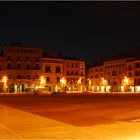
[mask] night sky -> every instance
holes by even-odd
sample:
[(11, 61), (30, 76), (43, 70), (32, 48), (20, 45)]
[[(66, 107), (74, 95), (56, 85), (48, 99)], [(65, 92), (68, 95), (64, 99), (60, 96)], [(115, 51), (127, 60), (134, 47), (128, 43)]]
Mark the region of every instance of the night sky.
[(21, 42), (24, 44), (29, 44), (41, 46), (47, 51), (64, 53), (65, 55), (73, 57), (78, 57), (86, 60), (90, 65), (93, 61), (110, 56), (114, 56), (116, 54), (124, 51), (128, 51), (140, 46), (140, 2), (4, 2), (0, 2), (0, 46), (6, 43), (13, 42)]

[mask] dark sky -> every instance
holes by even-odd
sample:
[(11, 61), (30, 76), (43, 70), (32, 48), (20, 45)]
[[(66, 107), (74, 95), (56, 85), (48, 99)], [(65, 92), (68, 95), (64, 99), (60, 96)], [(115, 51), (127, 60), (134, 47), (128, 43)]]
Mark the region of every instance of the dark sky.
[(48, 51), (61, 52), (68, 56), (75, 56), (84, 59), (89, 63), (102, 58), (115, 55), (115, 54), (123, 51), (132, 50), (137, 47), (140, 47), (140, 2), (4, 2), (0, 2), (0, 46), (6, 43), (15, 41), (20, 42), (27, 44), (33, 44), (38, 45), (44, 47)]

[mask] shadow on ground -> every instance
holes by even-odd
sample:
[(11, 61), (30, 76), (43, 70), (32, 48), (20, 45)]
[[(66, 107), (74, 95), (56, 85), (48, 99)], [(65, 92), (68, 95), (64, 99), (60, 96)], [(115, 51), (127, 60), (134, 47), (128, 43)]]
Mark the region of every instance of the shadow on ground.
[(93, 95), (83, 96), (84, 95), (69, 96), (65, 95), (61, 96), (33, 96), (35, 95), (29, 96), (10, 96), (6, 95), (8, 96), (0, 96), (0, 104), (1, 104), (14, 108), (28, 112), (48, 118), (49, 118), (66, 123), (76, 126), (90, 126), (99, 124), (110, 123), (121, 120), (126, 119), (128, 118), (127, 113), (128, 113), (135, 110), (139, 110), (140, 108), (139, 104), (140, 102), (140, 95), (125, 95), (127, 96), (121, 95), (100, 95), (102, 96), (97, 95)]

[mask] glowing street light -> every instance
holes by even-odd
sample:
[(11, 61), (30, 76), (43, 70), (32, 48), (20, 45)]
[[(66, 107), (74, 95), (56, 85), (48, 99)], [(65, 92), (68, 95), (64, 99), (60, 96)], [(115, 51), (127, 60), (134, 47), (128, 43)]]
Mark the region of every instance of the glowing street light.
[(4, 92), (6, 92), (7, 86), (7, 80), (8, 80), (7, 76), (3, 76), (2, 79), (3, 84), (4, 83), (3, 87), (4, 85), (3, 89), (4, 87)]
[(126, 89), (127, 92), (127, 87), (129, 84), (129, 79), (126, 75), (124, 78), (124, 85)]
[(107, 89), (105, 88), (107, 85), (107, 80), (106, 80), (103, 78), (101, 78), (101, 83), (102, 87), (101, 85), (101, 91), (103, 92)]
[(129, 77), (128, 79), (126, 75), (124, 78), (124, 82), (126, 86), (127, 85), (129, 84)]
[(44, 76), (41, 76), (40, 79), (40, 85), (41, 85), (45, 84), (45, 80)]
[(81, 84), (81, 79), (82, 81), (81, 77), (80, 77), (77, 82), (77, 84)]
[(64, 87), (66, 84), (66, 79), (63, 77), (64, 78), (60, 79), (60, 83), (62, 86), (63, 91), (64, 91)]
[(7, 80), (8, 80), (7, 76), (3, 76), (2, 81), (4, 84), (7, 84)]
[(82, 78), (80, 77), (77, 82), (79, 90), (80, 91), (82, 92), (82, 87), (81, 82), (82, 84)]

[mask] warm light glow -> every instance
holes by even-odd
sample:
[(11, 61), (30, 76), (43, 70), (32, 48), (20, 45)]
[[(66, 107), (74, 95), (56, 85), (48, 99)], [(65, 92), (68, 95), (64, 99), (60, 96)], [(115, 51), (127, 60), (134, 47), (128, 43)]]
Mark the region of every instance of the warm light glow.
[(81, 84), (81, 77), (80, 77), (77, 82), (77, 84)]
[(92, 91), (94, 91), (94, 86), (91, 87)]
[(111, 88), (111, 86), (107, 86), (106, 88), (106, 92), (110, 92)]
[(104, 92), (105, 91), (105, 87), (103, 86), (101, 86), (101, 92)]
[(66, 85), (66, 79), (63, 77), (64, 78), (60, 79), (60, 83), (63, 85)]
[(124, 92), (125, 90), (124, 86), (121, 86), (121, 92)]
[(130, 91), (133, 92), (134, 92), (134, 87), (132, 86), (130, 86)]
[(7, 76), (3, 76), (2, 81), (5, 85), (6, 84), (8, 79)]
[(135, 92), (140, 92), (140, 86), (136, 86), (135, 88)]
[(107, 81), (103, 78), (101, 79), (102, 81), (102, 85), (105, 86), (107, 85)]
[(91, 85), (91, 80), (89, 78), (89, 85)]
[(124, 78), (124, 82), (127, 86), (129, 83), (129, 77), (128, 79), (126, 75)]
[(40, 83), (41, 85), (45, 84), (45, 79), (42, 75), (40, 78)]

